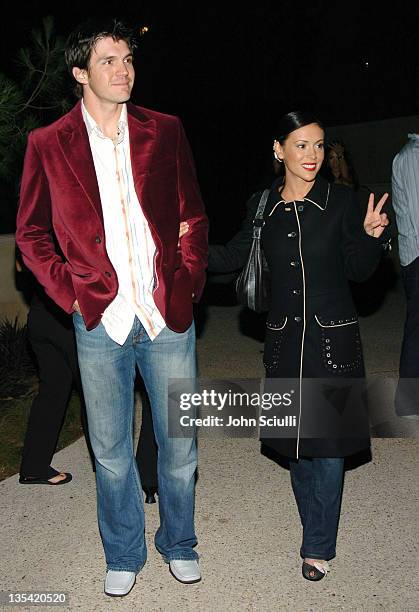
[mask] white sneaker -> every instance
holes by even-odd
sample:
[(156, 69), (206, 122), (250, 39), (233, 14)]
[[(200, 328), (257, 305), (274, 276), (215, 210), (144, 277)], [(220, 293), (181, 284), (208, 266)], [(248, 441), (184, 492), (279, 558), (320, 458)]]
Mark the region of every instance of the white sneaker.
[(169, 568), (171, 573), (175, 579), (183, 583), (187, 584), (198, 583), (201, 579), (201, 575), (198, 563), (196, 560), (172, 560), (169, 564)]
[(121, 597), (126, 595), (130, 592), (134, 585), (136, 580), (136, 573), (129, 571), (122, 571), (108, 570), (106, 576), (104, 588), (105, 595), (114, 596), (119, 596)]

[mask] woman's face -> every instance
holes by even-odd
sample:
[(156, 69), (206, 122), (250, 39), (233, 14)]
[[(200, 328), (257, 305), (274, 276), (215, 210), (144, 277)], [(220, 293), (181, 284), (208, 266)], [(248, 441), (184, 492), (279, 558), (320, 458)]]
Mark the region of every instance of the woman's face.
[(343, 152), (336, 148), (331, 148), (328, 154), (327, 162), (333, 175), (335, 179), (339, 178), (341, 174), (341, 169), (340, 165), (343, 158)]
[(314, 123), (297, 129), (289, 134), (282, 146), (277, 140), (274, 144), (274, 149), (278, 157), (283, 161), (286, 171), (286, 179), (292, 178), (308, 182), (312, 182), (315, 178), (321, 166), (324, 159), (324, 131), (318, 124)]

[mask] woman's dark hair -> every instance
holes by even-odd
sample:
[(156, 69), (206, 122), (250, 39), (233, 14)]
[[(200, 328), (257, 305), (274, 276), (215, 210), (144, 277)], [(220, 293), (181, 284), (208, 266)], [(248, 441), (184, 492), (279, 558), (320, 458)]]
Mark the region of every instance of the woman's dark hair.
[(313, 113), (306, 111), (294, 111), (288, 113), (281, 118), (277, 127), (275, 135), (275, 139), (282, 145), (283, 145), (290, 133), (304, 126), (312, 124), (317, 124), (320, 128), (324, 129), (322, 123)]
[[(127, 43), (129, 50), (133, 53), (137, 45), (133, 30), (124, 23), (115, 19), (100, 20), (102, 21), (90, 20), (85, 22), (78, 26), (69, 36), (66, 43), (65, 52), (65, 60), (71, 77), (74, 66), (87, 71), (92, 53), (98, 41), (104, 38), (111, 37), (116, 41), (123, 40)], [(76, 96), (81, 97), (82, 93), (82, 87), (78, 82), (75, 89)]]

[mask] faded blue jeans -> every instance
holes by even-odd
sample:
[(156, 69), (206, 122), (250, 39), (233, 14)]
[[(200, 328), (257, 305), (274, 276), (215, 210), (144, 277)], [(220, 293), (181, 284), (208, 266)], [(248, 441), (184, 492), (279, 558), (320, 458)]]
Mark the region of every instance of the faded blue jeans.
[(147, 555), (144, 531), (144, 511), (140, 481), (133, 449), (134, 387), (136, 364), (142, 376), (150, 399), (155, 434), (158, 447), (158, 480), (160, 525), (155, 537), (155, 545), (166, 562), (175, 559), (196, 559), (199, 555), (192, 549), (197, 543), (194, 528), (194, 495), (197, 460), (196, 441), (192, 438), (168, 438), (168, 379), (173, 378), (192, 378), (196, 377), (195, 333), (193, 324), (185, 333), (177, 333), (165, 327), (152, 342), (137, 317), (125, 344), (121, 347), (109, 337), (102, 324), (90, 331), (86, 330), (82, 316), (75, 313), (73, 318), (91, 441), (96, 463), (97, 503), (98, 520), (108, 569), (138, 572), (145, 563)]

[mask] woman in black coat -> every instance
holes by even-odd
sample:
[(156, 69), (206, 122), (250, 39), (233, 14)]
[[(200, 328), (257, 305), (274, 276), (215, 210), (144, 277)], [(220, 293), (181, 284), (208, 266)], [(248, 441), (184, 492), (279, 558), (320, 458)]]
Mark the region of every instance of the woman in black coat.
[[(387, 198), (387, 194), (374, 206), (374, 195), (370, 197), (366, 217), (362, 219), (352, 190), (344, 185), (330, 184), (318, 174), (324, 158), (324, 131), (318, 120), (308, 113), (294, 112), (282, 117), (274, 145), (274, 156), (284, 165), (285, 181), (278, 180), (273, 183), (265, 211), (265, 224), (262, 231), (262, 245), (272, 275), (272, 301), (267, 323), (264, 357), (268, 390), (274, 390), (274, 378), (294, 379), (297, 383), (294, 405), (295, 423), (287, 437), (275, 437), (268, 426), (261, 430), (262, 441), (277, 452), (290, 458), (291, 480), (303, 527), (301, 554), (303, 558), (303, 576), (310, 580), (320, 580), (328, 571), (327, 561), (334, 558), (341, 499), (344, 457), (370, 446), (368, 428), (360, 433), (337, 431), (342, 423), (349, 429), (364, 414), (361, 408), (358, 415), (347, 413), (354, 409), (354, 402), (347, 401), (351, 383), (347, 379), (359, 379), (365, 376), (357, 317), (347, 280), (363, 281), (373, 272), (380, 260), (384, 230), (389, 221), (381, 210)], [(314, 379), (320, 379), (328, 384), (311, 384)]]

